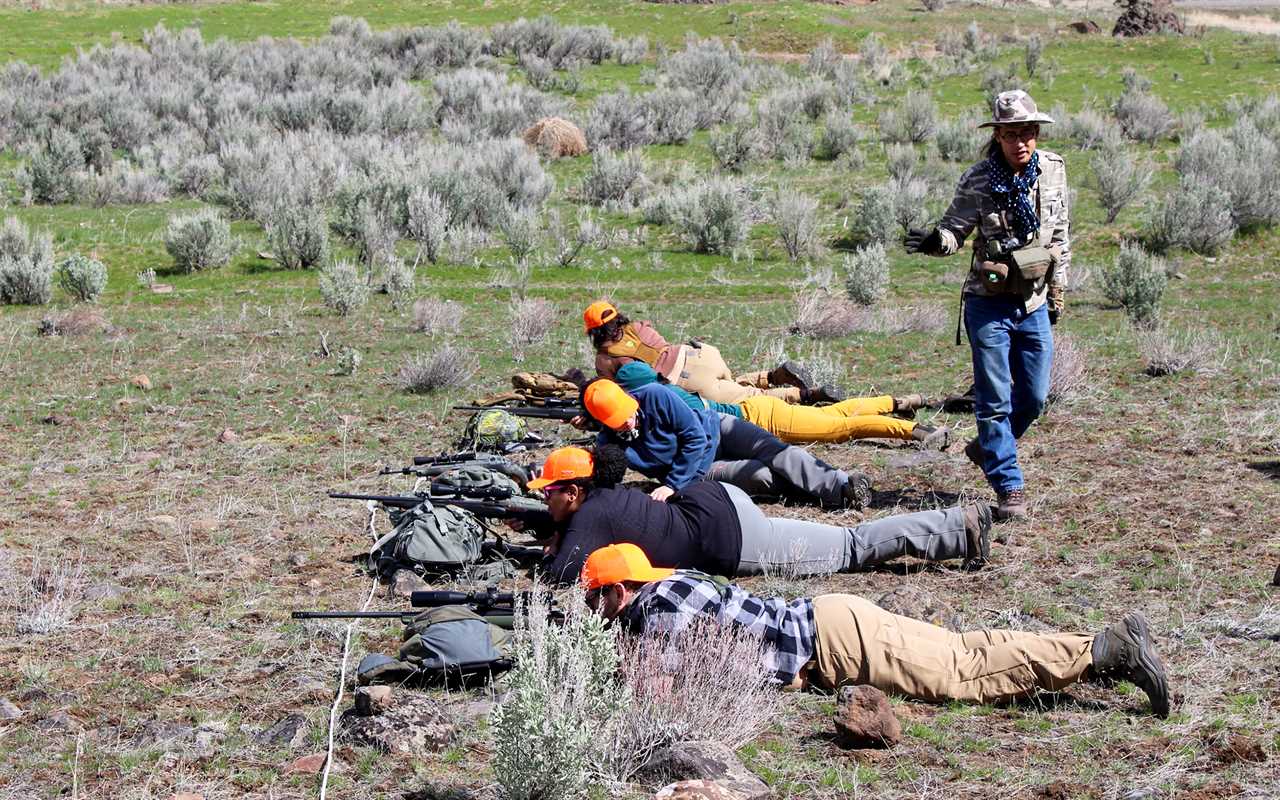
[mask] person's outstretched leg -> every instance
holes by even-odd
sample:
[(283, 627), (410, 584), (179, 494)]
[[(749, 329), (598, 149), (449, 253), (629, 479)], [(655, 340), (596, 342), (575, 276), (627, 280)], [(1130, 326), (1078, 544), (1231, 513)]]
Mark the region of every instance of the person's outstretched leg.
[(845, 569), (850, 560), (852, 538), (848, 528), (801, 521), (766, 517), (743, 490), (734, 485), (724, 484), (737, 515), (742, 533), (742, 543), (736, 575), (760, 574), (770, 569), (794, 575), (828, 574)]
[(1050, 388), (1050, 374), (1053, 352), (1052, 328), (1048, 320), (1047, 306), (1043, 306), (1019, 322), (1013, 332), (1009, 360), (1012, 382), (1010, 425), (1014, 439), (1020, 439), (1032, 423), (1044, 410)]
[(891, 516), (858, 525), (850, 530), (853, 541), (852, 558), (846, 569), (864, 568), (903, 556), (910, 556), (931, 561), (966, 558), (970, 556), (964, 508), (958, 506), (944, 510), (931, 510)]
[(849, 475), (822, 462), (803, 449), (783, 443), (779, 438), (744, 420), (722, 414), (721, 423), (721, 438), (716, 460), (729, 460), (748, 459), (767, 464), (780, 480), (789, 484), (799, 492), (813, 497), (826, 507), (844, 507)]
[(893, 614), (860, 597), (836, 594), (819, 596), (813, 599), (816, 633), (816, 668), (809, 674), (812, 681), (828, 689), (847, 683), (869, 683), (884, 691), (935, 702), (951, 700), (998, 702), (1022, 697), (1038, 689), (1058, 691), (1084, 678), (1092, 662), (1092, 634), (1072, 633), (992, 636), (999, 641), (969, 649), (963, 637), (921, 621)]
[(792, 405), (776, 401), (764, 408), (773, 398), (748, 398), (740, 403), (744, 413), (744, 418), (776, 436), (784, 442), (793, 444), (817, 442), (840, 442), (863, 438), (882, 438), (911, 439), (914, 423), (893, 417), (875, 415), (853, 415), (830, 411), (845, 403), (821, 407)]

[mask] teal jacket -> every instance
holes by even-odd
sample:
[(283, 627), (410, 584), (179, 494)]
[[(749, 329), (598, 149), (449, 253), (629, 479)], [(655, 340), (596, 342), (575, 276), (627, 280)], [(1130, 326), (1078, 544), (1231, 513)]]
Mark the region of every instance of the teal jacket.
[[(633, 361), (618, 369), (614, 379), (625, 391), (631, 392), (635, 389), (658, 381), (657, 373), (645, 362)], [(740, 418), (744, 418), (739, 405), (722, 403), (706, 400), (698, 395), (671, 384), (666, 384), (668, 388), (674, 392), (694, 411), (710, 410)]]

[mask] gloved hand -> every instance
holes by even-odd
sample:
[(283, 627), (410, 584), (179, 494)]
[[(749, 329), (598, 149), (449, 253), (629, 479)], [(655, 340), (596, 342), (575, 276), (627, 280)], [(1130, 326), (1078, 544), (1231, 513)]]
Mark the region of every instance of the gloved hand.
[(908, 253), (923, 253), (929, 255), (937, 254), (941, 249), (941, 239), (939, 230), (935, 227), (931, 232), (918, 228), (910, 228), (904, 240), (905, 248)]
[(1065, 308), (1065, 293), (1063, 287), (1050, 285), (1047, 298), (1049, 309), (1048, 315), (1051, 325), (1056, 325), (1057, 322)]

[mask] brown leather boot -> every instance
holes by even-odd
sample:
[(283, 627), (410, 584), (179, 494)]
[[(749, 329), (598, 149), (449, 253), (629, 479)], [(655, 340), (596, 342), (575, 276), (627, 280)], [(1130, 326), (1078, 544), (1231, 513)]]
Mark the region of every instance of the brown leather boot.
[(1156, 651), (1145, 616), (1138, 612), (1133, 612), (1094, 637), (1091, 650), (1093, 676), (1097, 678), (1114, 678), (1127, 680), (1139, 687), (1148, 695), (1154, 713), (1161, 718), (1169, 716), (1170, 704), (1167, 676), (1163, 663)]
[(1002, 521), (1015, 520), (1022, 520), (1028, 518), (1028, 510), (1023, 489), (1013, 489), (1006, 493), (997, 493), (998, 503), (995, 515), (997, 519)]
[(986, 564), (990, 556), (990, 532), (993, 524), (991, 506), (986, 503), (976, 503), (964, 508), (963, 512), (967, 541), (967, 552), (963, 562), (963, 569), (970, 571), (976, 571)]
[(919, 443), (920, 450), (941, 450), (946, 448), (949, 443), (950, 428), (944, 427), (937, 427), (926, 425), (918, 424), (913, 427), (910, 438)]
[(978, 437), (974, 436), (967, 444), (964, 449), (965, 456), (975, 465), (982, 469), (985, 455), (985, 452), (981, 446)]

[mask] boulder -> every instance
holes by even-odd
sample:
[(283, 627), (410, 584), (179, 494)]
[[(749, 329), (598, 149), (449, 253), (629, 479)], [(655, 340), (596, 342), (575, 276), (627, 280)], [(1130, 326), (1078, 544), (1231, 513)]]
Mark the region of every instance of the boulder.
[(901, 585), (880, 596), (875, 602), (886, 611), (926, 622), (957, 632), (963, 631), (963, 618), (953, 607), (935, 597), (925, 590), (913, 585)]
[(392, 705), (392, 690), (390, 686), (382, 685), (371, 685), (357, 688), (355, 692), (355, 702), (354, 707), (356, 712), (359, 716), (366, 717), (386, 712)]
[(654, 800), (743, 800), (744, 796), (717, 781), (699, 779), (682, 781), (667, 785), (654, 794)]
[(375, 747), (382, 752), (413, 758), (419, 758), (439, 751), (451, 743), (457, 727), (444, 715), (433, 701), (426, 697), (404, 693), (382, 714), (361, 717), (353, 706), (344, 712), (340, 721), (343, 739), (351, 744)]
[[(747, 769), (727, 745), (706, 741), (687, 741), (674, 744), (657, 752), (642, 773), (649, 778), (683, 783), (696, 782), (715, 783), (722, 789), (732, 792), (734, 796), (755, 800), (770, 796), (769, 787), (759, 778)], [(693, 797), (702, 796), (690, 794), (680, 796)]]
[(305, 717), (299, 714), (289, 714), (253, 737), (255, 742), (261, 745), (271, 747), (284, 747), (290, 749), (294, 749), (304, 743), (309, 725)]
[(1172, 33), (1181, 34), (1185, 33), (1183, 22), (1172, 7), (1172, 0), (1122, 0), (1118, 4), (1124, 9), (1118, 18), (1112, 32), (1113, 36), (1136, 37), (1151, 34)]
[(887, 697), (881, 690), (868, 685), (844, 686), (838, 693), (834, 724), (842, 746), (853, 748), (883, 748), (895, 746), (901, 740), (901, 725), (891, 708)]

